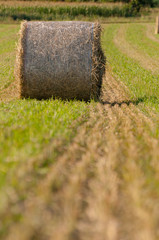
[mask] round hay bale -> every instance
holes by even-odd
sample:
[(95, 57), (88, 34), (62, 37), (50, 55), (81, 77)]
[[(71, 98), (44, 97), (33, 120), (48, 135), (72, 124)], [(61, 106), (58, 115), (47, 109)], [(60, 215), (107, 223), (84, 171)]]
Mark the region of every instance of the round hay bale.
[(101, 32), (101, 28), (98, 23), (69, 21), (65, 22), (28, 22), (26, 21), (21, 24), (20, 36), (17, 53), (15, 69), (15, 76), (19, 86), (20, 98), (31, 98), (44, 99), (52, 97), (59, 97), (63, 99), (80, 99), (88, 100), (91, 98), (99, 98), (103, 75), (105, 70), (105, 58), (101, 48), (100, 40)]

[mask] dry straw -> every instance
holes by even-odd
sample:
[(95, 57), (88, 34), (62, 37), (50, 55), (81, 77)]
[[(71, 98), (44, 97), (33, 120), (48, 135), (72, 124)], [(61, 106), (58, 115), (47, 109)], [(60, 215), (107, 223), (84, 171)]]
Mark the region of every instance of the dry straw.
[(105, 71), (105, 58), (101, 48), (101, 28), (98, 23), (84, 22), (26, 22), (26, 21), (21, 24), (20, 36), (18, 46), (15, 69), (15, 74), (16, 80), (19, 86), (20, 98), (31, 98), (44, 99), (52, 97), (59, 97), (63, 99), (81, 99), (88, 100), (91, 98), (99, 99), (103, 75)]

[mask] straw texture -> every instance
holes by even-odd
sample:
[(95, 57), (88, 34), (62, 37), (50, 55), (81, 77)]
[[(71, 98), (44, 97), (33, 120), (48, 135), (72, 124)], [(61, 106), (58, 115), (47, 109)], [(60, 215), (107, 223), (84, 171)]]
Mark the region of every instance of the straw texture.
[(105, 59), (101, 48), (100, 41), (101, 30), (100, 25), (96, 23), (84, 22), (28, 22), (24, 21), (21, 26), (20, 37), (18, 47), (16, 64), (15, 69), (15, 76), (20, 88), (20, 97), (31, 98), (44, 99), (52, 97), (59, 97), (63, 99), (81, 99), (88, 100), (91, 98), (98, 98), (100, 94), (100, 90), (105, 67)]

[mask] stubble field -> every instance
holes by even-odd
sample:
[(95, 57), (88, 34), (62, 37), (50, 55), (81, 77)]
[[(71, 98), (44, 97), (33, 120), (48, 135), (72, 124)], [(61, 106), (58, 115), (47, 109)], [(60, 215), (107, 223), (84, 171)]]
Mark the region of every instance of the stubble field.
[(103, 29), (102, 43), (107, 59), (107, 69), (106, 76), (103, 81), (101, 102), (89, 102), (52, 100), (45, 101), (29, 100), (18, 100), (15, 93), (16, 87), (14, 83), (13, 71), (15, 55), (15, 43), (19, 25), (0, 25), (0, 119), (0, 196), (1, 200), (0, 211), (0, 238), (5, 239), (18, 239), (22, 240), (35, 239), (41, 240), (45, 239), (69, 240), (79, 239), (86, 240), (90, 239), (125, 240), (155, 240), (159, 238), (158, 226), (159, 222), (159, 126), (159, 74), (158, 67), (159, 37), (154, 35), (154, 24), (104, 24)]

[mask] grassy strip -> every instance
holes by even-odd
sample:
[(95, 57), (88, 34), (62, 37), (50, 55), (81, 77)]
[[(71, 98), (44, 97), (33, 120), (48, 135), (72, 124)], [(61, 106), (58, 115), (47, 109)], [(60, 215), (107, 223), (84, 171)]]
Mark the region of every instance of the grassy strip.
[[(17, 190), (18, 186), (18, 178), (16, 177), (17, 169), (19, 169), (25, 172), (26, 166), (33, 164), (33, 170), (35, 174), (41, 177), (44, 173), (46, 174), (49, 168), (50, 164), (54, 164), (56, 157), (63, 151), (65, 146), (69, 144), (71, 140), (76, 134), (78, 126), (87, 120), (89, 110), (87, 103), (76, 100), (72, 101), (52, 100), (54, 99), (40, 101), (36, 100), (16, 100), (16, 99), (9, 102), (0, 101), (0, 196), (1, 200), (0, 213), (3, 209), (8, 200), (7, 195), (12, 188)], [(3, 89), (14, 80), (13, 73), (15, 54), (15, 44), (16, 34), (19, 28), (19, 25), (0, 25), (0, 77), (1, 75), (0, 84), (1, 89)], [(0, 236), (5, 231), (5, 227), (0, 226)], [(0, 95), (4, 92), (1, 90)], [(7, 221), (12, 221), (12, 218)], [(16, 220), (18, 217), (16, 214)]]
[(38, 154), (42, 151), (45, 146), (55, 139), (60, 138), (64, 138), (66, 142), (69, 141), (71, 136), (74, 135), (74, 131), (71, 127), (73, 121), (81, 116), (86, 114), (87, 110), (87, 104), (83, 102), (77, 101), (73, 101), (65, 102), (58, 100), (39, 101), (35, 100), (17, 100), (7, 103), (0, 103), (0, 168), (0, 187), (4, 184), (6, 175), (10, 169), (18, 164), (23, 161), (29, 160), (29, 158)]
[(146, 29), (147, 31), (146, 25), (135, 24), (131, 24), (130, 26), (129, 24), (126, 34), (126, 40), (130, 43), (135, 46), (140, 50), (145, 53), (149, 56), (156, 59), (159, 59), (159, 43), (156, 42), (150, 39), (146, 36)]
[[(120, 140), (121, 139), (125, 138), (124, 141), (120, 141), (120, 152), (124, 152), (121, 159), (118, 170), (121, 175), (121, 182), (123, 182), (123, 189), (129, 189), (126, 193), (127, 197), (130, 190), (130, 193), (134, 198), (133, 191), (138, 194), (138, 197), (141, 201), (140, 206), (145, 207), (147, 213), (148, 211), (148, 205), (146, 201), (149, 198), (153, 207), (149, 207), (150, 215), (150, 219), (154, 222), (150, 225), (154, 227), (158, 220), (152, 210), (157, 203), (156, 199), (158, 199), (158, 188), (159, 182), (157, 177), (158, 173), (157, 163), (158, 155), (159, 124), (158, 117), (151, 129), (150, 124), (151, 121), (144, 122), (144, 118), (138, 114), (137, 109), (135, 114), (132, 109), (126, 108), (125, 112), (132, 123), (129, 125), (129, 120), (125, 121), (125, 123), (120, 114), (118, 117), (122, 125), (118, 124), (117, 129)], [(103, 43), (108, 61), (116, 78), (126, 84), (130, 91), (132, 98), (135, 98), (139, 108), (145, 113), (150, 110), (148, 114), (151, 118), (155, 120), (159, 113), (159, 77), (152, 74), (140, 66), (139, 63), (119, 51), (114, 42), (114, 38), (118, 38), (117, 32), (119, 25), (106, 25), (103, 39)], [(129, 201), (130, 204), (124, 205), (124, 210), (127, 205), (126, 211), (131, 215), (129, 208), (131, 205), (131, 201)], [(134, 205), (138, 210), (139, 203), (137, 200)], [(123, 129), (127, 126), (130, 129), (124, 132)], [(124, 218), (124, 222), (122, 225), (126, 224), (128, 218)], [(137, 193), (138, 185), (142, 188)], [(134, 217), (134, 208), (133, 206), (132, 214)], [(152, 115), (153, 111), (157, 114)], [(120, 155), (118, 159), (120, 162)]]
[[(85, 116), (88, 111), (86, 102), (72, 101), (66, 102), (58, 100), (39, 101), (35, 100), (14, 100), (8, 103), (4, 102), (0, 102), (0, 174), (0, 187), (4, 184), (6, 175), (10, 169), (22, 161), (26, 161), (27, 159), (40, 153), (47, 144), (54, 139), (61, 138), (68, 142), (70, 141), (70, 137), (74, 135), (74, 131), (80, 122), (77, 122), (73, 129), (71, 128), (72, 122), (81, 116)], [(19, 28), (19, 25), (0, 25), (0, 88), (1, 90), (0, 95), (4, 93), (2, 90), (8, 86), (14, 79), (13, 73), (15, 54), (15, 44), (16, 34)]]
[(63, 7), (16, 7), (10, 7), (0, 6), (0, 19), (3, 20), (10, 18), (14, 20), (23, 20), (21, 19), (30, 20), (55, 20), (60, 18), (65, 19), (69, 18), (73, 19), (78, 16), (90, 17), (94, 16), (105, 17), (126, 17), (135, 16), (136, 14), (128, 5), (121, 7), (115, 7), (111, 8), (96, 6), (83, 6), (73, 7), (69, 6)]
[(15, 52), (15, 41), (17, 40), (17, 36), (16, 33), (18, 32), (19, 28), (19, 26), (17, 25), (0, 25), (0, 91), (7, 87), (14, 79), (13, 71), (14, 71)]
[[(8, 103), (0, 103), (0, 150), (1, 154), (0, 161), (0, 196), (1, 200), (0, 213), (2, 213), (6, 206), (10, 202), (14, 201), (10, 194), (14, 193), (19, 200), (18, 202), (24, 200), (37, 181), (46, 175), (49, 170), (50, 165), (53, 165), (58, 155), (62, 153), (71, 140), (76, 134), (78, 126), (87, 120), (88, 112), (88, 107), (85, 102), (75, 101), (70, 101), (66, 102), (59, 100), (38, 101), (36, 100), (18, 100)], [(7, 215), (3, 218), (3, 223), (0, 227), (0, 237), (6, 232), (6, 227), (14, 222), (19, 221), (22, 216), (11, 211), (14, 209), (7, 211)], [(23, 182), (18, 182), (20, 178)], [(10, 213), (14, 217), (10, 218)], [(31, 172), (29, 168), (31, 165)]]
[(118, 37), (116, 35), (116, 31), (119, 25), (111, 25), (105, 27), (105, 30), (103, 38), (103, 46), (105, 49), (106, 54), (108, 62), (109, 62), (115, 75), (116, 75), (118, 79), (124, 82), (129, 88), (134, 99), (134, 96), (138, 103), (142, 102), (142, 106), (146, 106), (153, 107), (158, 113), (159, 111), (159, 98), (158, 100), (159, 92), (159, 76), (154, 75), (140, 66), (136, 61), (128, 57), (124, 54), (120, 52), (118, 48), (115, 45), (113, 41), (114, 37)]

